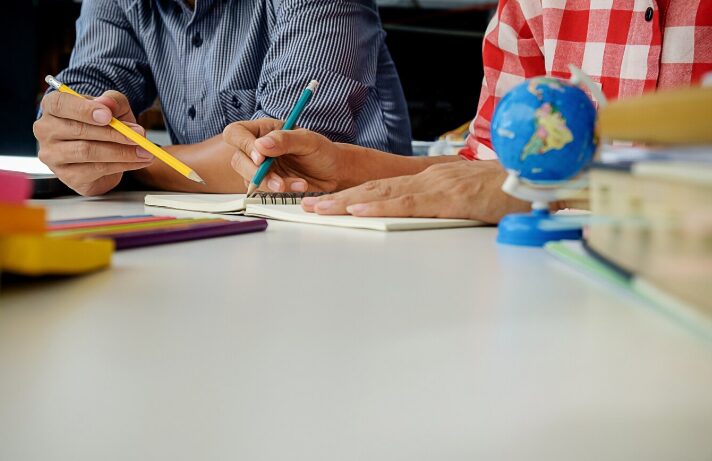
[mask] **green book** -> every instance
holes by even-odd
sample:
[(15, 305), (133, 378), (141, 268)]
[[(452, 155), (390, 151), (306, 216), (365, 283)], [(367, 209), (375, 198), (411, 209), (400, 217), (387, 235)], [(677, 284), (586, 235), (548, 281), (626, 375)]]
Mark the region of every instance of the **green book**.
[(545, 250), (556, 258), (581, 271), (616, 286), (624, 288), (660, 311), (673, 320), (700, 335), (712, 340), (712, 317), (709, 312), (698, 307), (690, 305), (670, 294), (644, 279), (614, 264), (587, 246), (585, 242), (575, 241), (562, 241), (558, 242), (550, 242), (545, 245)]

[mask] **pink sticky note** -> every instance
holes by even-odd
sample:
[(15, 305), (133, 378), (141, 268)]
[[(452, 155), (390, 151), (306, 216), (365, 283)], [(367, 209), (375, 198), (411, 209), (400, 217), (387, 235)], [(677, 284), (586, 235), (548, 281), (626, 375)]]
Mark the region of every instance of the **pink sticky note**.
[(0, 202), (9, 203), (21, 203), (30, 198), (32, 187), (30, 179), (21, 173), (0, 170)]

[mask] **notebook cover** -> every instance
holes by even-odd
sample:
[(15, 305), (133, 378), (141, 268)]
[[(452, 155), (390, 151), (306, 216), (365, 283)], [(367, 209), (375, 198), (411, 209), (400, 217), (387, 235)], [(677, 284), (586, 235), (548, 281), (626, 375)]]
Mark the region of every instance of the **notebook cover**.
[(245, 194), (192, 194), (170, 195), (157, 194), (155, 195), (146, 195), (143, 203), (147, 206), (163, 207), (182, 210), (215, 213), (234, 213), (244, 211), (244, 202)]
[(224, 214), (242, 214), (247, 204), (278, 204), (282, 205), (299, 204), (303, 197), (317, 197), (325, 193), (306, 192), (308, 193), (257, 193), (248, 200), (245, 194), (182, 194), (178, 195), (160, 194), (150, 194), (145, 196), (144, 203), (147, 206), (162, 207), (189, 211)]

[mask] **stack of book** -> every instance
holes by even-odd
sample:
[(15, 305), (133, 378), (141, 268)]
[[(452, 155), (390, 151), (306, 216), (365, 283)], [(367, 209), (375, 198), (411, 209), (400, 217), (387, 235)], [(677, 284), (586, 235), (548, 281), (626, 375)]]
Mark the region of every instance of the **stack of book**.
[[(712, 146), (705, 152), (699, 152), (696, 159), (688, 161), (667, 159), (655, 156), (634, 161), (619, 161), (594, 165), (590, 174), (592, 218), (585, 232), (585, 244), (592, 254), (616, 267), (618, 271), (636, 281), (637, 287), (655, 296), (668, 296), (682, 303), (708, 310), (712, 316)], [(671, 148), (663, 152), (672, 156), (680, 151)]]
[(660, 93), (611, 104), (600, 111), (598, 130), (602, 141), (624, 141), (647, 147), (617, 147), (606, 143), (590, 173), (591, 217), (585, 233), (584, 248), (596, 259), (612, 268), (636, 289), (650, 298), (712, 318), (712, 88), (692, 88), (683, 90)]
[(31, 182), (25, 175), (19, 173), (0, 171), (0, 272), (9, 273), (25, 276), (56, 275), (73, 275), (97, 270), (110, 265), (114, 247), (113, 241), (108, 239), (81, 240), (50, 237), (46, 232), (47, 228), (44, 208), (31, 206), (27, 202), (31, 194)]

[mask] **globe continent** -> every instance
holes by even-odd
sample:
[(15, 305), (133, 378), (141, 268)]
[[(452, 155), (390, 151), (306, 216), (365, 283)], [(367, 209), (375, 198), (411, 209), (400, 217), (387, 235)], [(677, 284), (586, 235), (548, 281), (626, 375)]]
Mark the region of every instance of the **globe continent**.
[(587, 95), (579, 88), (567, 82), (547, 77), (541, 77), (528, 80), (514, 87), (501, 99), (494, 112), (491, 126), (492, 144), (501, 162), (507, 169), (517, 171), (521, 177), (533, 182), (563, 181), (576, 175), (590, 163), (596, 148), (594, 129), (596, 116), (595, 108)]

